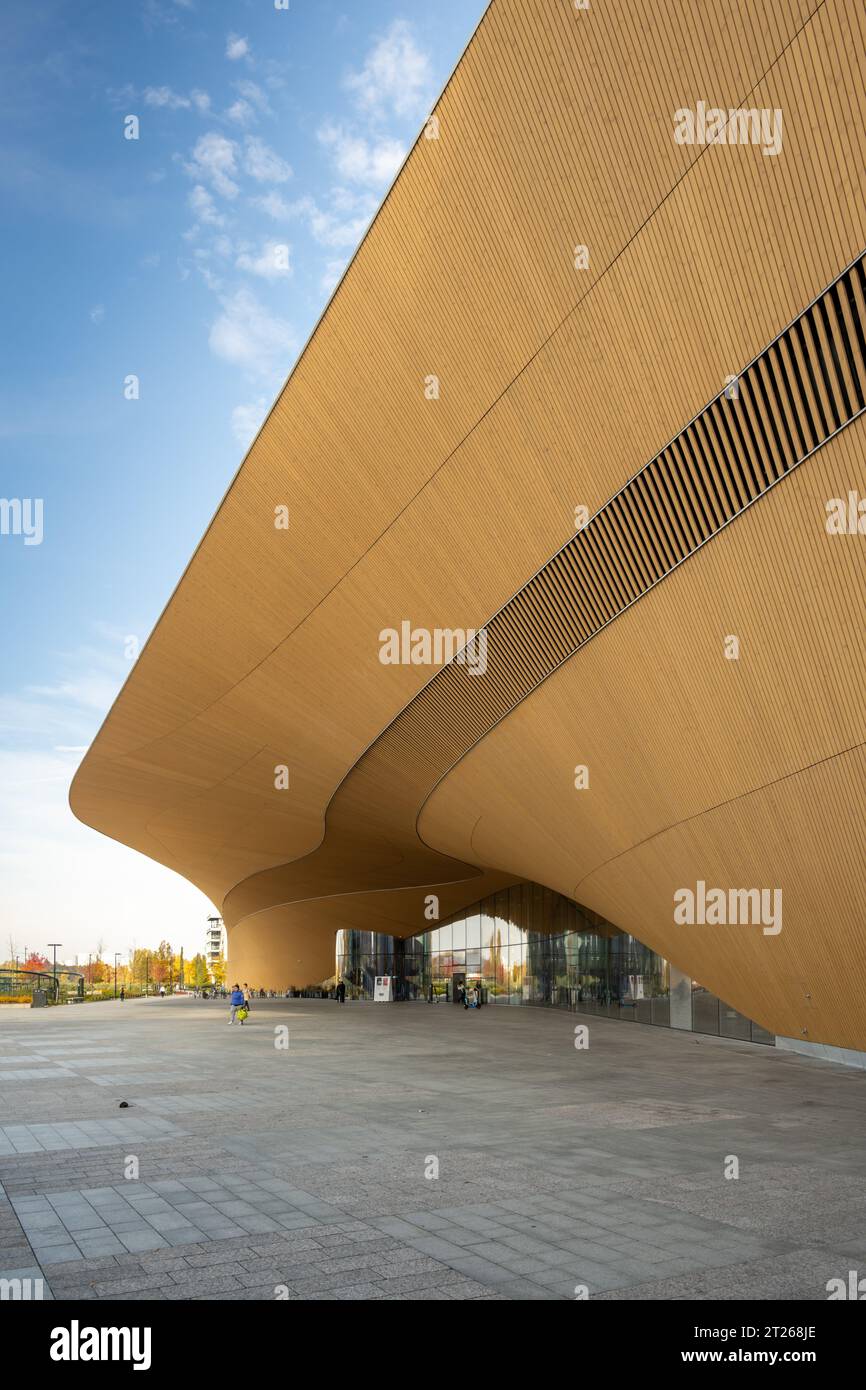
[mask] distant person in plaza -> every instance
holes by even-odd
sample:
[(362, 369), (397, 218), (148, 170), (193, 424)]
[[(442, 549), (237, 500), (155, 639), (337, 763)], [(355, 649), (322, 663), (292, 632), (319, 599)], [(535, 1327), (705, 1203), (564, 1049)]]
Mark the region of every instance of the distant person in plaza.
[(463, 1005), (466, 1010), (469, 1006), (467, 992), (464, 985), (461, 984), (459, 990), (459, 1000)]
[(250, 1007), (251, 993), (249, 985), (245, 982), (243, 986), (242, 995), (243, 993), (243, 1002), (248, 1010)]
[(125, 997), (125, 987), (121, 986), (120, 995), (120, 1001), (124, 1003)]
[(230, 998), (230, 1012), (229, 1027), (235, 1022), (238, 1010), (244, 1007), (246, 1003), (244, 993), (236, 982), (233, 988)]
[(342, 1004), (345, 1004), (346, 992), (346, 987), (345, 982), (341, 980), (337, 986), (336, 993), (338, 1001)]

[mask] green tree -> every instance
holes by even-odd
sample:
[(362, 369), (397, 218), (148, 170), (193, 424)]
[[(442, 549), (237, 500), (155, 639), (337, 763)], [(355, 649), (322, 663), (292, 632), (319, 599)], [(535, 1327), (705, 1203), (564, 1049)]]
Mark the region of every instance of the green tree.
[(202, 953), (198, 953), (193, 959), (186, 964), (186, 970), (187, 982), (198, 988), (202, 988), (209, 983), (209, 977), (206, 958)]

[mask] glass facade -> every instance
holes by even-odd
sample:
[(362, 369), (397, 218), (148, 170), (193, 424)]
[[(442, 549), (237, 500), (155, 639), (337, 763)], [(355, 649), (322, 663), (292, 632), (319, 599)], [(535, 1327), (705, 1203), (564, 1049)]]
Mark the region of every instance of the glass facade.
[(529, 1004), (557, 1007), (581, 1013), (773, 1044), (775, 1037), (687, 977), (652, 950), (587, 909), (540, 885), (528, 883), (505, 889), (473, 905), (435, 929), (405, 940), (371, 932), (341, 931), (337, 937), (337, 976), (346, 982), (347, 997), (372, 998), (375, 976), (392, 976), (395, 999), (456, 1002), (461, 987), (478, 991), (484, 1004), (508, 1005)]

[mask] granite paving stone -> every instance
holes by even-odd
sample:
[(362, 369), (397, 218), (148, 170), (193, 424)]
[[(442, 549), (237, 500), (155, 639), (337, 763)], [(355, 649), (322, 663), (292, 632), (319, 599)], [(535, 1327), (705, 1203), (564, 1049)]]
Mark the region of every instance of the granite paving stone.
[[(257, 1001), (247, 1030), (228, 1033), (223, 1005), (189, 998), (98, 1004), (91, 1009), (0, 1012), (0, 1269), (42, 1277), (54, 1299), (272, 1299), (285, 1286), (291, 1301), (573, 1300), (579, 1282), (596, 1298), (825, 1299), (827, 1280), (866, 1263), (866, 1074), (740, 1041), (679, 1035), (675, 1031), (593, 1018), (593, 1050), (575, 1053), (571, 1015), (539, 1009), (487, 1007), (476, 1015), (423, 1004), (335, 1008), (330, 1001)], [(293, 1049), (274, 1055), (273, 1027), (288, 1024)], [(740, 1157), (740, 1179), (723, 1178), (728, 1153)], [(437, 1177), (426, 1176), (430, 1155), (438, 1160)]]

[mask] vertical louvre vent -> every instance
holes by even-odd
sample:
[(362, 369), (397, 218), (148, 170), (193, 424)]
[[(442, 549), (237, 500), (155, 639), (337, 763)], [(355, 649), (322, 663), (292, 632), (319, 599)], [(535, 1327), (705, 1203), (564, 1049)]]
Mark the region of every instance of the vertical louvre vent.
[(718, 397), (705, 407), (661, 452), (638, 472), (487, 624), (487, 669), (483, 677), (456, 663), (442, 668), (373, 746), (367, 758), (396, 758), (441, 774), (566, 659), (862, 411), (866, 405), (866, 279), (862, 254)]

